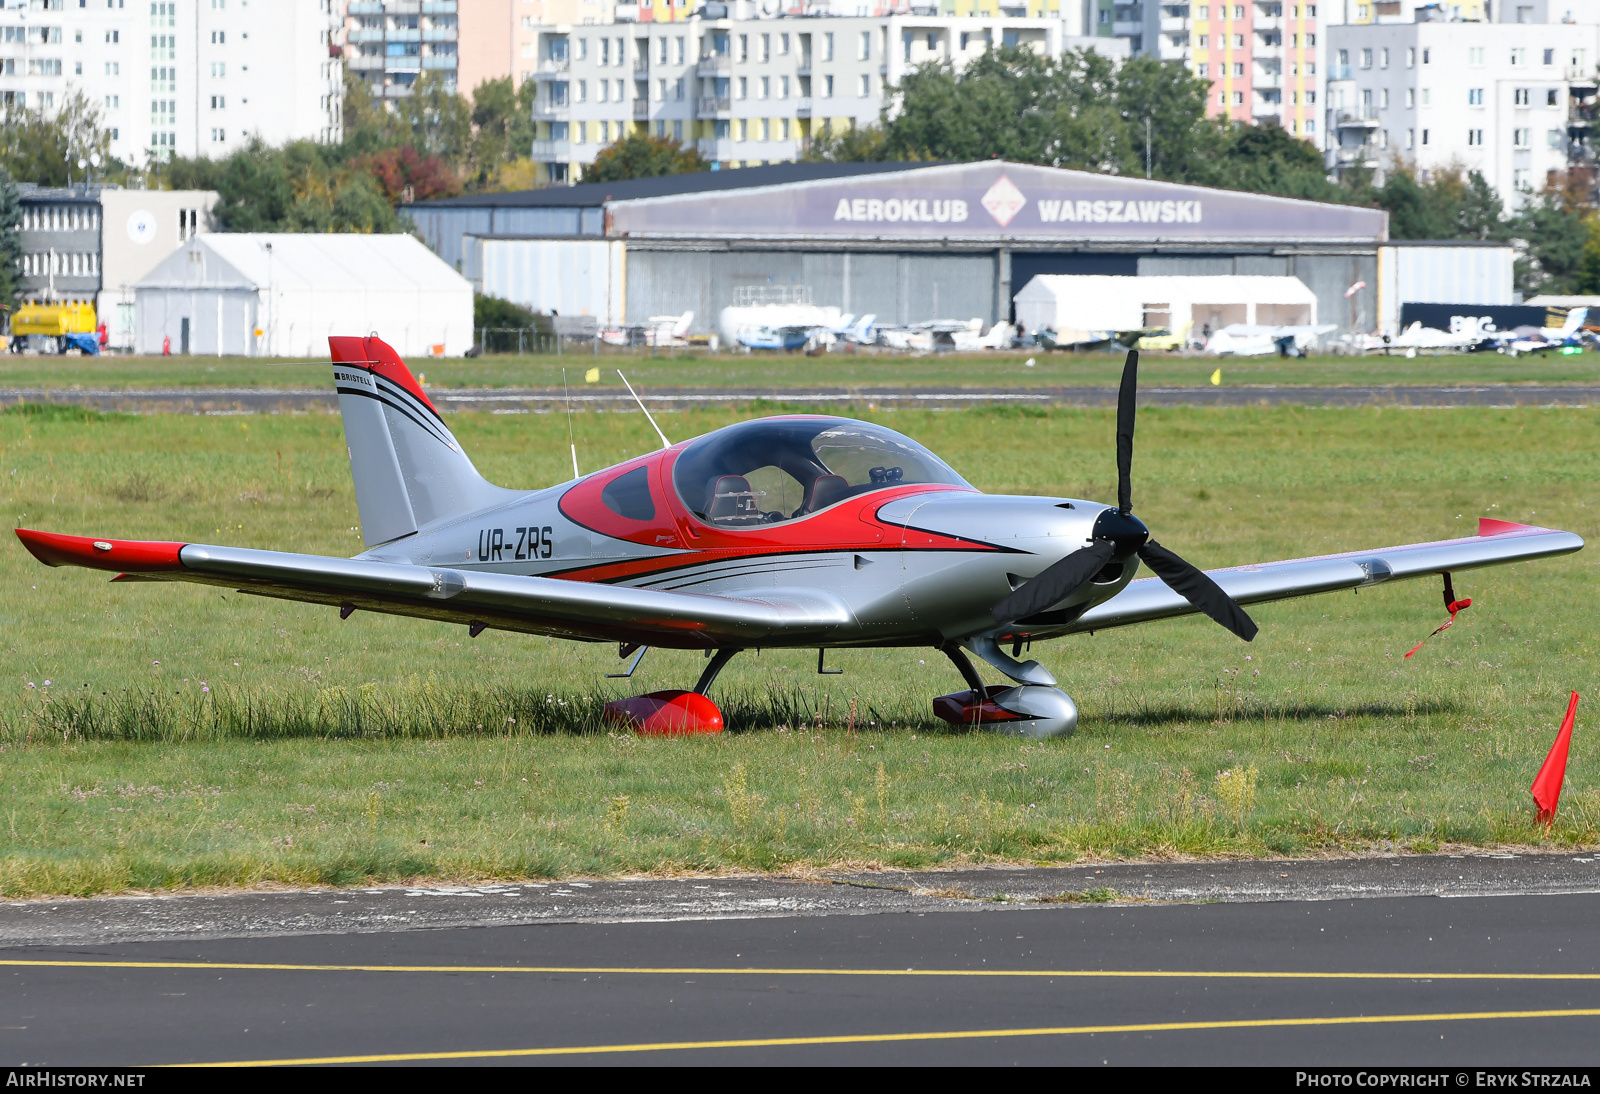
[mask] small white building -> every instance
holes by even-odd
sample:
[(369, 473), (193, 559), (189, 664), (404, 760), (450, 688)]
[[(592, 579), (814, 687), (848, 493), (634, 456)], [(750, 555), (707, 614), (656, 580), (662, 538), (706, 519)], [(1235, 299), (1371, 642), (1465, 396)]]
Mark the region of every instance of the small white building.
[(1092, 332), (1164, 328), (1181, 337), (1197, 337), (1233, 324), (1268, 325), (1314, 325), (1317, 321), (1316, 295), (1297, 277), (1239, 275), (1181, 276), (1038, 275), (1015, 296), (1016, 317), (1023, 331)]
[(404, 356), (462, 356), (472, 346), (473, 287), (413, 236), (402, 234), (215, 234), (197, 235), (135, 285), (137, 353), (160, 354), (167, 347), (173, 354), (326, 357), (328, 336), (376, 333)]

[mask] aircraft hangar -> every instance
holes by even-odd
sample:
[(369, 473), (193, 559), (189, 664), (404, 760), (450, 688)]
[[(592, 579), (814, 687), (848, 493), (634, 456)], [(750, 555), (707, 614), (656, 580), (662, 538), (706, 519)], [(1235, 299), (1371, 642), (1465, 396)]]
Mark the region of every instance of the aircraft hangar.
[(1318, 319), (1350, 332), (1375, 328), (1381, 290), (1379, 252), (1387, 237), (1387, 213), (1378, 210), (1002, 161), (951, 164), (788, 164), (412, 203), (404, 208), (427, 243), (483, 291), (551, 314), (594, 316), (607, 323), (638, 323), (650, 316), (694, 312), (692, 332), (712, 332), (722, 307), (755, 299), (808, 299), (856, 314), (876, 313), (880, 324), (907, 324), (935, 318), (1011, 318), (1014, 297), (1036, 274), (1193, 275), (1292, 275), (1316, 295)]

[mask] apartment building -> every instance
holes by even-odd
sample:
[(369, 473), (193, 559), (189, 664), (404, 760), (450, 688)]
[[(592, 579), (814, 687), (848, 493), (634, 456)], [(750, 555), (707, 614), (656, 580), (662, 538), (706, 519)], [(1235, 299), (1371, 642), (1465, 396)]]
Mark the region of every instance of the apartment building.
[[(1323, 35), (1317, 2), (1298, 0), (1258, 0), (1207, 2), (1146, 0), (1141, 4), (1114, 6), (1111, 28), (1134, 39), (1134, 51), (1185, 64), (1197, 76), (1212, 81), (1207, 113), (1247, 123), (1276, 124), (1297, 136), (1320, 145), (1321, 105), (1327, 71), (1320, 58)], [(1124, 7), (1129, 19), (1121, 21)]]
[[(345, 0), (342, 60), (352, 73), (364, 80), (375, 97), (392, 99), (408, 95), (417, 78), (425, 72), (434, 73), (452, 87), (459, 85), (459, 17), (457, 0)], [(484, 29), (489, 42), (506, 28)], [(476, 54), (489, 48), (488, 42), (481, 42)], [(477, 0), (472, 7), (491, 1)]]
[(1454, 166), (1477, 171), (1514, 207), (1519, 195), (1545, 187), (1551, 173), (1567, 168), (1574, 141), (1587, 129), (1576, 115), (1596, 95), (1596, 63), (1600, 58), (1600, 27), (1592, 23), (1499, 23), (1428, 20), (1423, 22), (1355, 25), (1336, 28), (1330, 38), (1332, 68), (1326, 117), (1335, 140), (1330, 149), (1333, 168), (1343, 171), (1357, 165), (1379, 171), (1401, 161), (1423, 173)]
[(53, 109), (78, 90), (97, 106), (111, 138), (111, 154), (125, 163), (142, 164), (150, 157), (226, 155), (257, 134), (272, 144), (295, 139), (337, 140), (342, 128), (342, 68), (334, 42), (335, 0), (88, 0), (6, 0), (0, 11), (0, 103), (7, 107)]
[[(1093, 0), (709, 0), (711, 8), (737, 19), (814, 16), (851, 17), (883, 17), (895, 15), (942, 15), (985, 18), (1076, 18)], [(684, 22), (695, 16), (712, 17), (712, 13), (704, 11), (705, 0), (620, 0), (615, 7), (617, 20), (644, 22)], [(1084, 33), (1080, 27), (1072, 33)]]
[(644, 132), (695, 145), (706, 159), (727, 167), (795, 160), (813, 136), (836, 134), (876, 121), (891, 89), (909, 69), (931, 61), (949, 61), (959, 68), (992, 46), (1018, 46), (1056, 55), (1069, 48), (1090, 47), (1126, 57), (1125, 42), (1068, 35), (1062, 19), (1004, 19), (927, 16), (778, 18), (770, 19), (695, 18), (680, 22), (546, 27), (539, 32), (534, 160), (545, 164), (549, 180), (575, 181), (603, 147), (630, 132)]

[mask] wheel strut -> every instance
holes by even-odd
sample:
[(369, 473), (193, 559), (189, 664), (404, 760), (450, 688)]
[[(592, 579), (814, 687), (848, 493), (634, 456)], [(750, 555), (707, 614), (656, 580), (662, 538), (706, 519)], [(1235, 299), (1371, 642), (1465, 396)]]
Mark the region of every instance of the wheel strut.
[(715, 681), (722, 670), (733, 657), (744, 650), (740, 648), (722, 647), (716, 650), (707, 666), (702, 673), (693, 691), (701, 695), (706, 695), (709, 689)]

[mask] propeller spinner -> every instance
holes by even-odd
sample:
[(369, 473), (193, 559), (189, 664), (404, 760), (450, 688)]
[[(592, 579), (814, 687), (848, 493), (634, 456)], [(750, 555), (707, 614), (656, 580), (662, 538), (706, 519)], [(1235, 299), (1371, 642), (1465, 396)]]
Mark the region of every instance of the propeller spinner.
[(1251, 641), (1259, 629), (1243, 608), (1202, 571), (1149, 538), (1149, 529), (1133, 515), (1131, 477), (1136, 406), (1138, 353), (1129, 351), (1119, 390), (1117, 424), (1118, 507), (1103, 512), (1092, 530), (1090, 545), (1062, 558), (1010, 594), (991, 610), (996, 623), (1005, 624), (1034, 615), (1065, 599), (1091, 581), (1110, 562), (1125, 562), (1135, 554), (1156, 576), (1203, 613), (1245, 641)]

